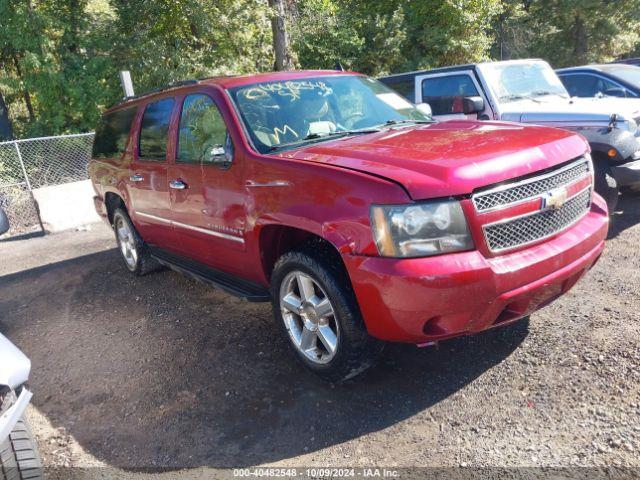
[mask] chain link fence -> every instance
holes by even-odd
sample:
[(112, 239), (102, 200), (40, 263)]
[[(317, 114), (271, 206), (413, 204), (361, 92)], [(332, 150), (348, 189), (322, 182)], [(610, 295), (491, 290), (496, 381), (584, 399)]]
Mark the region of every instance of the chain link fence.
[(10, 224), (9, 236), (43, 230), (33, 190), (40, 188), (88, 179), (87, 168), (92, 148), (94, 133), (27, 139), (0, 143), (0, 205), (8, 216)]

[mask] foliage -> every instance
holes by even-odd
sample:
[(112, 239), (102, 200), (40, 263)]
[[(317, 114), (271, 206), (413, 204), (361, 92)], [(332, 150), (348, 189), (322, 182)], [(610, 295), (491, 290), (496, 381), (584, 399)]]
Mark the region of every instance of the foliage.
[[(271, 22), (274, 13), (268, 0), (0, 0), (0, 94), (7, 107), (15, 136), (22, 137), (93, 130), (100, 112), (121, 98), (118, 70), (131, 70), (137, 91), (154, 88), (177, 80), (223, 74), (269, 71), (274, 63)], [(284, 0), (293, 59), (298, 68), (334, 68), (337, 62), (350, 69), (374, 75), (491, 59), (531, 57), (547, 58), (555, 67), (603, 61), (640, 53), (640, 0)], [(8, 131), (5, 116), (0, 115), (0, 131)]]
[(547, 60), (556, 67), (579, 65), (598, 62), (607, 62), (633, 53), (640, 41), (640, 0), (504, 0), (505, 14), (499, 18), (496, 26), (498, 31), (495, 53), (503, 53), (496, 58), (540, 57)]

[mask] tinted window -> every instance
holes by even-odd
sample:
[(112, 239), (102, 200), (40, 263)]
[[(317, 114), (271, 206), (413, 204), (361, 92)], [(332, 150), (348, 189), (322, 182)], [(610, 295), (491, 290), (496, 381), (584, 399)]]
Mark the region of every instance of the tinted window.
[(227, 131), (225, 123), (215, 103), (209, 96), (201, 94), (188, 95), (184, 100), (180, 122), (177, 161), (194, 163), (211, 162), (213, 149), (224, 147)]
[(623, 91), (619, 91), (620, 86), (599, 76), (587, 74), (571, 74), (560, 77), (571, 96), (584, 97), (593, 97), (599, 94), (603, 94), (615, 96), (625, 96)]
[(165, 160), (167, 151), (167, 140), (171, 114), (175, 100), (171, 98), (148, 104), (145, 110), (142, 121), (139, 144), (139, 156), (147, 160)]
[(412, 102), (415, 102), (415, 87), (414, 78), (406, 79), (386, 78), (388, 79), (381, 79), (381, 82), (385, 84)]
[(120, 157), (125, 151), (130, 132), (131, 126), (136, 113), (136, 108), (134, 107), (105, 114), (102, 118), (96, 130), (93, 147), (93, 158), (109, 158)]
[(463, 97), (478, 96), (479, 93), (470, 76), (466, 74), (460, 74), (458, 75), (444, 76), (424, 79), (422, 83), (422, 93), (423, 101), (430, 105), (434, 115), (443, 115), (461, 113), (463, 112)]

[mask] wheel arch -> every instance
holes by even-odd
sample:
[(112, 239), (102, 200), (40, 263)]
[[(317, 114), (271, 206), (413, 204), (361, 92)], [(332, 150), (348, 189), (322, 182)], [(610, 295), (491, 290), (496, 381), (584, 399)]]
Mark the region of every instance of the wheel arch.
[(305, 250), (311, 253), (316, 252), (322, 252), (327, 254), (340, 265), (345, 274), (347, 270), (341, 255), (346, 247), (341, 238), (327, 238), (311, 231), (296, 227), (280, 224), (271, 224), (261, 227), (259, 234), (259, 246), (262, 268), (265, 279), (269, 281), (277, 260), (286, 253), (295, 250)]
[(115, 192), (109, 191), (105, 193), (104, 201), (107, 212), (108, 219), (110, 224), (113, 224), (113, 214), (117, 208), (121, 208), (127, 211), (126, 203), (120, 194)]

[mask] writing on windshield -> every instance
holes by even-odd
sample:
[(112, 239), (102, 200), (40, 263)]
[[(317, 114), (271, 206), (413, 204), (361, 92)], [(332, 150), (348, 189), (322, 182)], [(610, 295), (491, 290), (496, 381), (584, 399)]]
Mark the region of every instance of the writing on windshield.
[(429, 117), (420, 111), (415, 106), (381, 83), (368, 77), (352, 75), (328, 75), (320, 77), (259, 83), (234, 88), (229, 91), (256, 149), (264, 154), (286, 146), (297, 145), (306, 141), (321, 141), (350, 134), (369, 134), (383, 126), (401, 123), (430, 121)]

